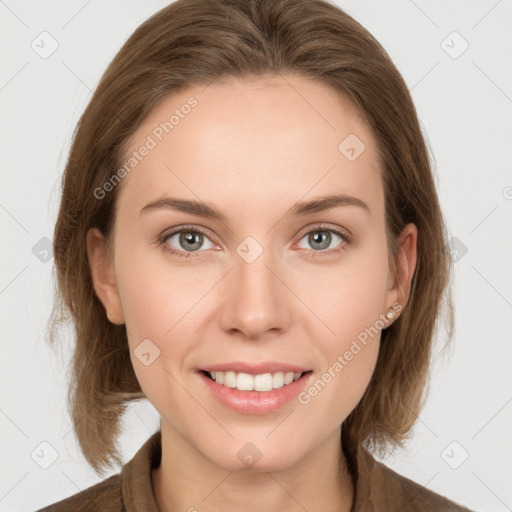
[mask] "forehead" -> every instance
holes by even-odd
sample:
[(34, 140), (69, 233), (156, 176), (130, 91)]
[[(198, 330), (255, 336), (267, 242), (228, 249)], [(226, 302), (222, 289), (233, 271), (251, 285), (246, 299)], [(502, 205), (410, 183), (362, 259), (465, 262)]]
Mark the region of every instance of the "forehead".
[(118, 209), (140, 210), (146, 202), (169, 195), (221, 204), (229, 211), (229, 205), (243, 209), (249, 214), (271, 205), (286, 208), (297, 201), (329, 193), (343, 193), (358, 196), (379, 208), (383, 202), (380, 172), (375, 141), (371, 132), (352, 106), (329, 87), (318, 82), (292, 75), (266, 79), (242, 80), (232, 79), (206, 86), (195, 86), (168, 96), (150, 114), (128, 141), (124, 162), (135, 152), (139, 153), (136, 163), (121, 183), (118, 200)]

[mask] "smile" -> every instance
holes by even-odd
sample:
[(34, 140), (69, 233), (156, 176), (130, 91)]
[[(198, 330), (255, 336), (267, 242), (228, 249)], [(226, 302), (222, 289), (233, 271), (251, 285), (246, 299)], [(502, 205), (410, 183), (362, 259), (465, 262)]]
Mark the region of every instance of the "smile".
[(272, 372), (250, 374), (242, 371), (236, 372), (232, 370), (223, 371), (209, 369), (211, 370), (199, 370), (197, 374), (203, 384), (209, 391), (214, 399), (221, 405), (238, 413), (247, 414), (267, 414), (278, 410), (286, 404), (293, 401), (313, 377), (313, 371), (289, 372), (272, 370)]
[(280, 371), (273, 373), (265, 373), (253, 375), (247, 373), (230, 371), (212, 371), (204, 373), (218, 384), (231, 388), (235, 388), (241, 391), (250, 391), (265, 392), (280, 388), (298, 380), (302, 376), (303, 372), (284, 372)]

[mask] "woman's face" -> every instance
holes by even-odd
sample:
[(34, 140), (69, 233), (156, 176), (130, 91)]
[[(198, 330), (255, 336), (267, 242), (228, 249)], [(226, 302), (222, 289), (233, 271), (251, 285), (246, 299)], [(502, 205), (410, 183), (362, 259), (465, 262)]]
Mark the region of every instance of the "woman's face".
[[(374, 370), (379, 349), (380, 330), (390, 323), (383, 318), (389, 308), (400, 309), (398, 287), (389, 268), (385, 228), (384, 194), (374, 139), (367, 127), (325, 85), (291, 75), (266, 81), (231, 81), (203, 87), (194, 87), (165, 99), (131, 137), (125, 161), (129, 170), (120, 185), (116, 214), (113, 267), (94, 275), (96, 289), (112, 322), (126, 323), (132, 363), (143, 391), (162, 417), (162, 428), (167, 428), (212, 463), (233, 471), (254, 463), (255, 469), (268, 470), (288, 467), (340, 433), (340, 425), (360, 401)], [(400, 241), (409, 262), (402, 269), (405, 285), (413, 270), (416, 238), (415, 225), (408, 225)], [(283, 377), (288, 373), (304, 373), (298, 380), (283, 386)], [(272, 391), (238, 390), (252, 385)], [(204, 370), (217, 370), (215, 383)], [(345, 197), (322, 203), (329, 196)]]

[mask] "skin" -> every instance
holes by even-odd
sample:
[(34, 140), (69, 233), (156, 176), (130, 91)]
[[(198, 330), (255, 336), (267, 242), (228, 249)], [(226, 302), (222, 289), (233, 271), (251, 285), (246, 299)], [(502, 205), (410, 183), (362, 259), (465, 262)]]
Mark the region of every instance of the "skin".
[[(232, 360), (288, 362), (312, 369), (312, 383), (348, 350), (359, 333), (371, 326), (394, 305), (405, 305), (416, 261), (417, 227), (408, 223), (399, 238), (398, 280), (389, 268), (384, 219), (384, 195), (375, 141), (370, 130), (330, 87), (292, 74), (263, 80), (235, 80), (189, 89), (169, 97), (156, 107), (130, 140), (128, 154), (140, 147), (155, 128), (193, 95), (199, 103), (123, 180), (118, 191), (113, 262), (106, 255), (103, 234), (91, 228), (87, 241), (95, 290), (111, 323), (126, 324), (133, 366), (143, 391), (161, 415), (162, 463), (151, 475), (159, 510), (272, 510), (291, 511), (350, 510), (355, 494), (340, 441), (341, 424), (362, 398), (374, 370), (380, 344), (380, 332), (306, 405), (294, 400), (270, 414), (252, 415), (235, 412), (218, 403), (195, 372), (199, 368)], [(166, 208), (139, 214), (144, 205), (166, 196), (205, 201), (226, 212), (226, 222)], [(365, 201), (371, 212), (349, 204), (303, 216), (284, 216), (294, 203), (333, 193), (347, 194)], [(165, 243), (192, 258), (180, 258), (165, 251), (158, 238), (187, 223), (207, 230), (198, 250), (179, 243), (179, 234)], [(337, 147), (352, 132), (367, 146), (357, 159), (350, 162)], [(254, 262), (248, 264), (235, 250), (248, 235), (254, 238), (264, 251)], [(147, 367), (132, 352), (147, 337), (160, 349), (160, 355)], [(334, 233), (325, 246), (307, 234), (336, 228), (348, 230), (353, 238), (348, 244)], [(253, 466), (246, 467), (236, 454), (250, 440), (262, 455)]]

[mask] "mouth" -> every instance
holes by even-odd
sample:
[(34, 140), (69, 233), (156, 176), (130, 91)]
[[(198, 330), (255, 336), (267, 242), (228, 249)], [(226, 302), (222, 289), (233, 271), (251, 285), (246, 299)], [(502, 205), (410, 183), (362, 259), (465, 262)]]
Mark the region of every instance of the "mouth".
[(216, 371), (200, 370), (201, 373), (217, 384), (229, 388), (235, 389), (242, 391), (267, 392), (285, 387), (312, 373), (312, 370), (301, 372), (289, 372), (279, 371), (270, 373), (252, 374), (242, 372), (228, 371)]
[(262, 365), (251, 365), (247, 363), (235, 363), (214, 366), (207, 369), (198, 369), (197, 374), (205, 388), (217, 402), (226, 408), (241, 414), (260, 415), (274, 412), (291, 403), (313, 378), (313, 370), (301, 371), (303, 368), (275, 363), (266, 363)]

